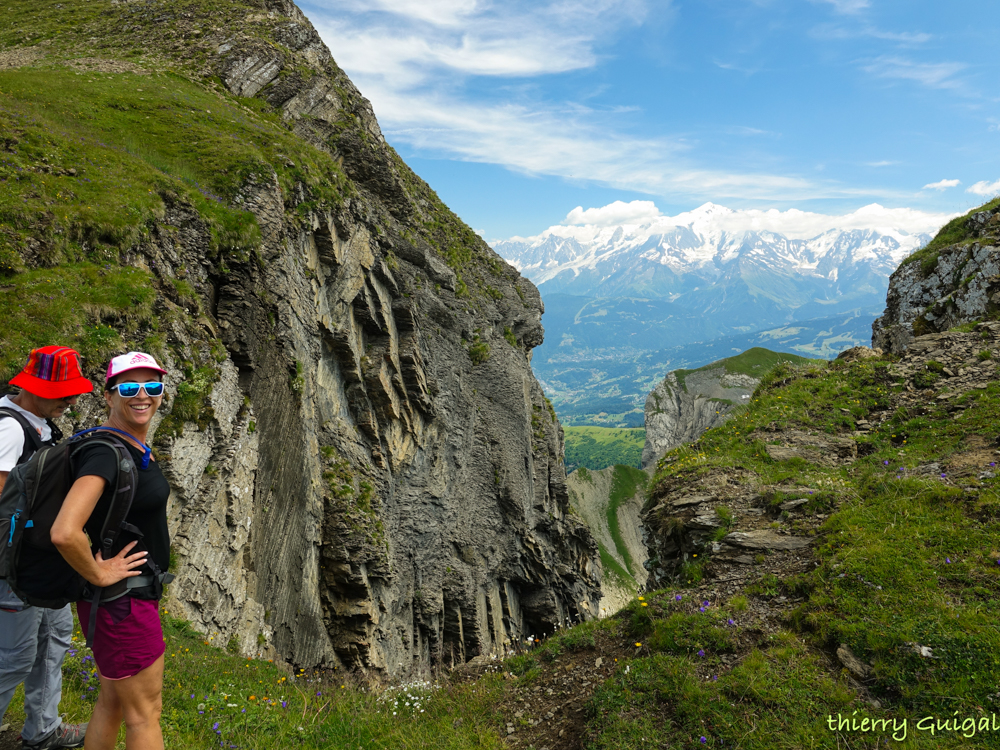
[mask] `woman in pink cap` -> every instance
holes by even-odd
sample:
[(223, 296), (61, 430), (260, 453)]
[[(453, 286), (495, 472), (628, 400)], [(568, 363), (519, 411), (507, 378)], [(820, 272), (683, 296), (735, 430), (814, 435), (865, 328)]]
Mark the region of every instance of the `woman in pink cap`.
[[(111, 558), (104, 560), (97, 544), (91, 545), (89, 538), (99, 540), (101, 523), (107, 515), (118, 474), (118, 456), (110, 446), (98, 444), (80, 449), (72, 459), (75, 479), (52, 528), (51, 539), (68, 563), (98, 590), (132, 577), (125, 595), (99, 604), (92, 647), (102, 686), (87, 732), (85, 747), (91, 750), (112, 750), (124, 719), (128, 750), (158, 750), (163, 747), (160, 720), (164, 663), (164, 645), (158, 607), (170, 554), (166, 507), (170, 489), (147, 444), (147, 430), (162, 400), (164, 371), (148, 353), (132, 352), (110, 360), (104, 394), (110, 413), (102, 428), (111, 431), (127, 446), (138, 469), (139, 482), (126, 520), (139, 534), (123, 529)], [(76, 605), (81, 624), (90, 622), (92, 602), (86, 599)]]

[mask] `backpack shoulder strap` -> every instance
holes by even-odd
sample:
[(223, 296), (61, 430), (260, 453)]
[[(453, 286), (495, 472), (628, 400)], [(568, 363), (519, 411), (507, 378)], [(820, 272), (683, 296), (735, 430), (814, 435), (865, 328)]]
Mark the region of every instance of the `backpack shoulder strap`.
[(7, 417), (11, 417), (20, 424), (24, 433), (27, 444), (32, 447), (32, 453), (40, 449), (44, 444), (41, 439), (41, 437), (36, 430), (24, 416), (16, 410), (6, 407), (0, 407), (0, 419)]
[(103, 555), (107, 558), (120, 532), (125, 525), (125, 521), (136, 493), (138, 481), (138, 472), (134, 459), (126, 446), (112, 435), (100, 435), (88, 430), (86, 435), (79, 434), (70, 439), (78, 444), (72, 448), (73, 454), (85, 447), (100, 444), (110, 447), (116, 453), (118, 473), (108, 512), (101, 526), (99, 542)]

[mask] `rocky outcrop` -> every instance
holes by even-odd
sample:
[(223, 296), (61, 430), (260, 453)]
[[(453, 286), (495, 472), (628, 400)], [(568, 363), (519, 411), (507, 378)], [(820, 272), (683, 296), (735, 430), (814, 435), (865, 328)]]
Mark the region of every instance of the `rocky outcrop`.
[(754, 476), (739, 470), (730, 473), (713, 472), (694, 485), (679, 486), (675, 489), (658, 488), (655, 500), (641, 514), (644, 538), (650, 553), (646, 565), (650, 573), (648, 585), (651, 589), (660, 588), (680, 579), (688, 566), (703, 567), (706, 575), (723, 580), (743, 573), (745, 566), (752, 566), (759, 553), (778, 553), (795, 560), (808, 556), (809, 538), (772, 529), (774, 517), (780, 512), (800, 515), (816, 490), (800, 487), (759, 485)]
[[(171, 609), (220, 642), (237, 645), (244, 654), (267, 652), (301, 666), (338, 665), (394, 677), (504, 651), (511, 641), (597, 614), (600, 594), (596, 544), (584, 524), (569, 513), (562, 431), (529, 366), (530, 351), (543, 340), (539, 292), (454, 216), (385, 143), (369, 104), (342, 73), (306, 18), (292, 3), (272, 0), (199, 10), (196, 4), (121, 4), (109, 9), (109, 22), (128, 26), (130, 42), (221, 80), (229, 94), (263, 100), (301, 138), (332, 157), (333, 171), (321, 178), (279, 155), (282, 164), (256, 165), (244, 177), (233, 203), (253, 215), (259, 240), (220, 252), (218, 232), (194, 206), (164, 190), (162, 211), (122, 259), (149, 272), (157, 292), (158, 334), (126, 344), (152, 347), (167, 365), (169, 400), (159, 414), (153, 442), (172, 487), (170, 516), (177, 581), (170, 586)], [(96, 399), (82, 399), (76, 424), (91, 423), (101, 415)], [(163, 41), (187, 34), (188, 44)]]
[(642, 467), (651, 466), (667, 451), (682, 444), (695, 440), (708, 430), (724, 422), (732, 410), (747, 402), (759, 382), (757, 378), (741, 373), (727, 373), (724, 363), (720, 362), (695, 371), (677, 371), (668, 373), (664, 379), (648, 396), (645, 405), (646, 440), (642, 456)]
[(904, 352), (916, 336), (945, 331), (953, 327), (978, 321), (1000, 311), (1000, 249), (997, 237), (1000, 233), (1000, 207), (972, 213), (957, 226), (967, 238), (957, 243), (917, 254), (912, 261), (906, 262), (891, 275), (885, 313), (873, 323), (873, 346), (895, 354)]

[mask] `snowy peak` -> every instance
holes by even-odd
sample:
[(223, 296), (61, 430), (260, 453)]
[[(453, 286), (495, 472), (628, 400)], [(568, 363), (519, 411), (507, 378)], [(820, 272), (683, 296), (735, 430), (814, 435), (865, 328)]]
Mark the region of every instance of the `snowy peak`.
[[(802, 281), (824, 279), (833, 283), (842, 277), (873, 274), (886, 280), (902, 259), (928, 241), (936, 223), (950, 218), (885, 209), (875, 204), (843, 217), (817, 215), (799, 211), (737, 211), (711, 202), (672, 217), (661, 215), (650, 202), (618, 203), (599, 209), (574, 209), (565, 222), (530, 238), (515, 238), (494, 243), (496, 250), (545, 291), (546, 287), (571, 294), (606, 296), (628, 292), (669, 298), (676, 294), (676, 277), (692, 276), (719, 281), (730, 276), (727, 267), (756, 268), (758, 276), (769, 272), (784, 277), (800, 277)], [(625, 215), (627, 220), (614, 226), (607, 221), (616, 215)], [(658, 273), (666, 282), (660, 286), (654, 281)]]

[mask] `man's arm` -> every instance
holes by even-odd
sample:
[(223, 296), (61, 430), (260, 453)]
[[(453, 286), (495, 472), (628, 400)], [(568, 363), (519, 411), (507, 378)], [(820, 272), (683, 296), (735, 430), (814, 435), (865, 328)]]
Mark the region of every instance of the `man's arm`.
[(0, 474), (0, 491), (1, 493), (6, 482), (9, 472), (7, 471), (2, 471)]

